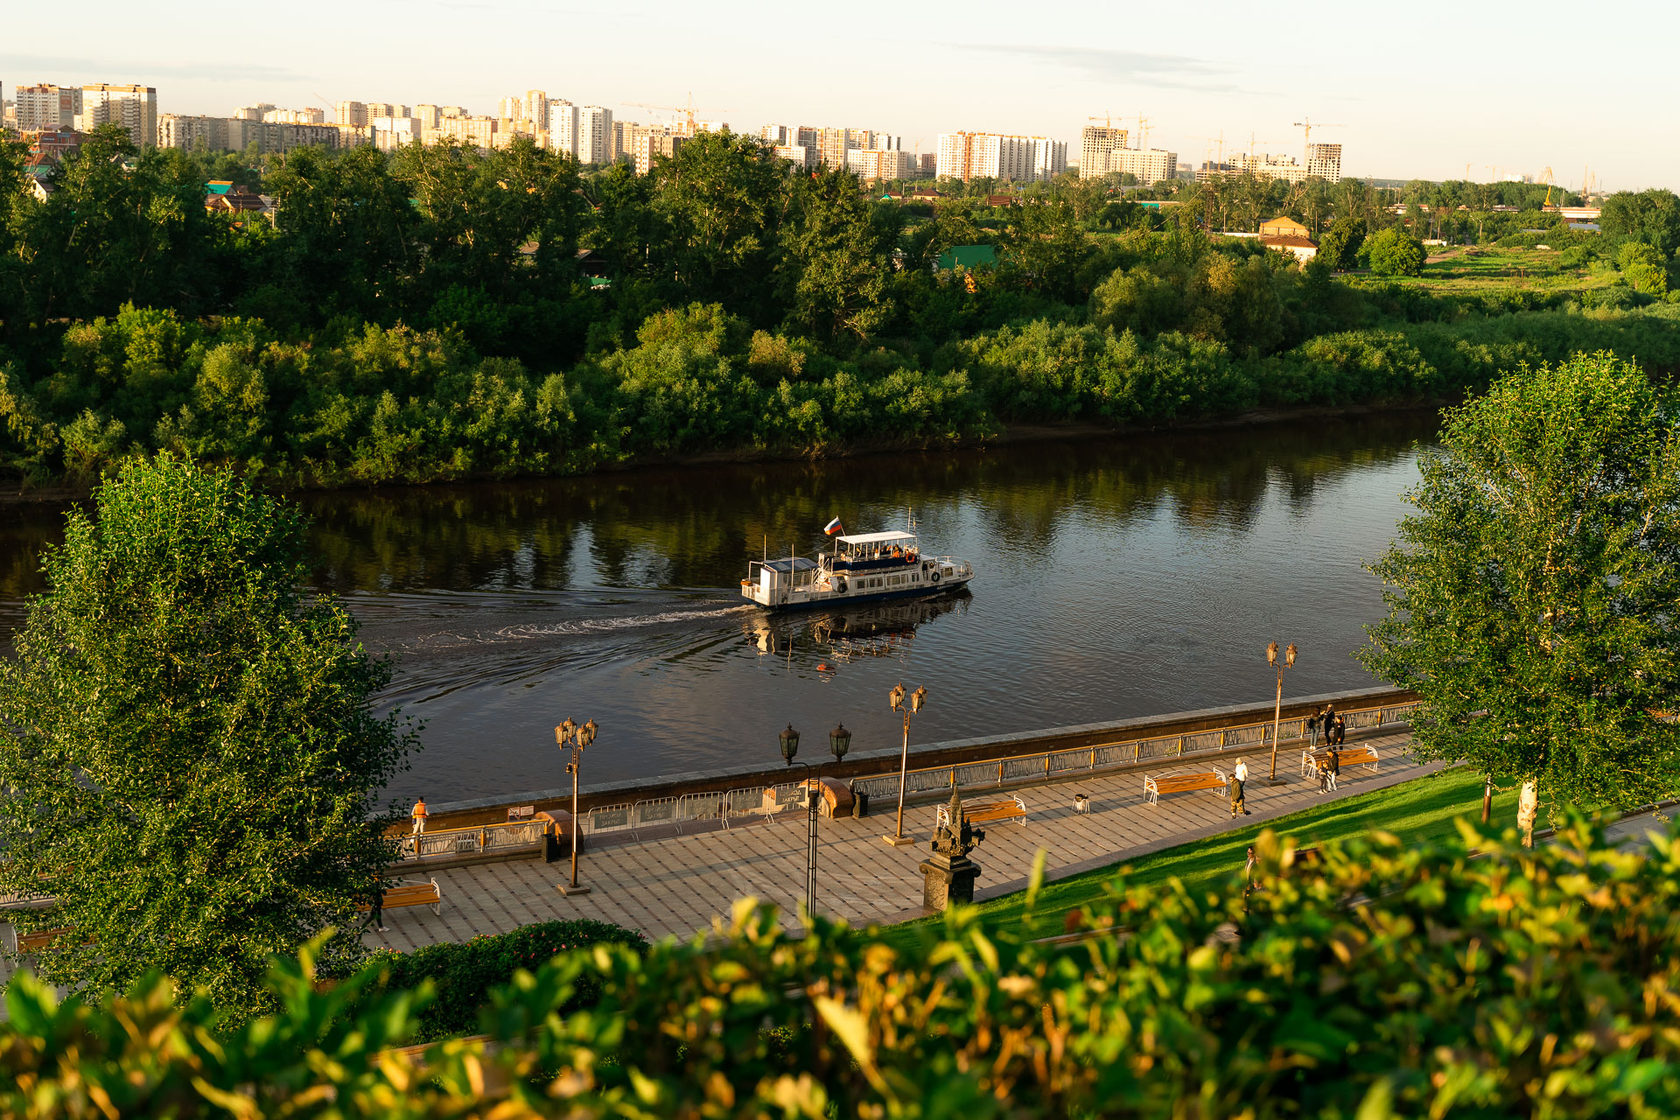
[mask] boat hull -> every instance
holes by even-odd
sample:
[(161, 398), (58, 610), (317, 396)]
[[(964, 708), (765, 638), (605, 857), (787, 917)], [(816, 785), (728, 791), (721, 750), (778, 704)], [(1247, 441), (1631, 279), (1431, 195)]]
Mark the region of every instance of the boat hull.
[(818, 608), (832, 608), (867, 603), (918, 598), (932, 598), (957, 592), (966, 589), (972, 580), (973, 576), (959, 576), (945, 580), (936, 586), (923, 585), (886, 591), (839, 592), (829, 591), (791, 591), (786, 601), (766, 603), (753, 594), (753, 586), (743, 585), (742, 595), (766, 611), (779, 612)]

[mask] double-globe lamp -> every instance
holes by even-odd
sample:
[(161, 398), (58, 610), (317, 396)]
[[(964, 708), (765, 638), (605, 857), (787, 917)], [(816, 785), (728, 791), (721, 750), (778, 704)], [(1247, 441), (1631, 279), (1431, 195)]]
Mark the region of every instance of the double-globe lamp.
[(588, 893), (589, 887), (579, 884), (578, 875), (579, 841), (579, 776), (582, 753), (595, 739), (598, 728), (593, 718), (581, 725), (568, 718), (555, 728), (556, 745), (562, 750), (570, 749), (571, 757), (565, 769), (572, 779), (573, 804), (571, 826), (571, 875), (569, 884), (562, 884), (559, 889), (567, 895)]
[[(814, 898), (817, 873), (818, 821), (818, 807), (825, 794), (821, 780), (821, 764), (800, 763), (807, 775), (803, 783), (807, 809), (807, 854), (805, 910), (808, 917), (814, 915)], [(789, 723), (779, 736), (780, 750), (786, 764), (790, 766), (794, 764), (801, 734)], [(841, 761), (849, 749), (852, 734), (841, 722), (829, 735), (830, 750), (836, 762)]]

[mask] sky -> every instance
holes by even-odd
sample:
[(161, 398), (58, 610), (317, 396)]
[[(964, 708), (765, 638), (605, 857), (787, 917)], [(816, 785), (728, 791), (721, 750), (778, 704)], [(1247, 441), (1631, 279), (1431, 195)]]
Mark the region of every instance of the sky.
[(534, 89), (649, 123), (673, 118), (692, 96), (698, 117), (754, 133), (766, 122), (865, 128), (901, 134), (907, 148), (934, 151), (939, 133), (964, 129), (1065, 138), (1076, 163), (1079, 131), (1093, 115), (1133, 127), (1139, 114), (1149, 119), (1149, 146), (1170, 148), (1189, 163), (1246, 150), (1303, 156), (1303, 121), (1313, 121), (1313, 139), (1343, 144), (1343, 174), (1366, 177), (1488, 180), (1531, 175), (1578, 189), (1587, 172), (1602, 189), (1680, 188), (1680, 118), (1669, 109), (1680, 6), (1639, 0), (1597, 5), (1544, 2), (1397, 6), (1354, 2), (1254, 4), (1205, 0), (1193, 7), (1042, 0), (936, 0), (890, 5), (651, 0), (363, 0), (349, 5), (300, 0), (235, 17), (194, 3), (83, 0), (69, 34), (57, 10), (33, 3), (8, 16), (0, 44), (0, 79), (7, 96), (19, 84), (137, 83), (158, 87), (160, 112), (219, 115), (258, 101), (295, 109), (349, 100), (463, 105), (472, 113), (494, 114), (499, 98)]

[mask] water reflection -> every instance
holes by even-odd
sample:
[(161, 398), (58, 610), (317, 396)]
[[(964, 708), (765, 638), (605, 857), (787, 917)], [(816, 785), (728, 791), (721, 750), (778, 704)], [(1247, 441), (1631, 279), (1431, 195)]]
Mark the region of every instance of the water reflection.
[(972, 594), (966, 589), (959, 592), (921, 599), (852, 606), (848, 608), (778, 615), (756, 610), (743, 625), (743, 632), (760, 655), (784, 658), (791, 665), (796, 658), (822, 672), (831, 672), (861, 658), (906, 658), (919, 628), (955, 611), (966, 613)]
[[(396, 658), (397, 676), (383, 700), (425, 720), (425, 751), (394, 791), (439, 800), (554, 785), (560, 781), (551, 728), (561, 715), (594, 716), (603, 728), (590, 760), (594, 780), (694, 770), (761, 757), (776, 762), (774, 732), (788, 722), (847, 723), (857, 750), (894, 745), (898, 730), (882, 698), (900, 677), (928, 685), (932, 699), (917, 728), (922, 741), (1134, 716), (1270, 696), (1261, 649), (1272, 639), (1298, 642), (1303, 654), (1289, 684), (1297, 695), (1371, 683), (1349, 655), (1381, 608), (1377, 583), (1359, 565), (1388, 546), (1414, 473), (1415, 443), (1432, 437), (1433, 416), (1418, 414), (833, 461), (678, 467), (583, 479), (309, 494), (300, 499), (313, 520), (314, 582), (345, 596), (370, 647)], [(792, 549), (808, 555), (835, 514), (854, 532), (899, 527), (913, 505), (926, 551), (960, 555), (976, 563), (972, 597), (922, 600), (830, 615), (770, 616), (744, 603), (736, 591), (748, 558)], [(26, 506), (0, 516), (0, 626), (20, 624), (22, 596), (40, 587), (35, 554), (59, 537), (63, 509)]]

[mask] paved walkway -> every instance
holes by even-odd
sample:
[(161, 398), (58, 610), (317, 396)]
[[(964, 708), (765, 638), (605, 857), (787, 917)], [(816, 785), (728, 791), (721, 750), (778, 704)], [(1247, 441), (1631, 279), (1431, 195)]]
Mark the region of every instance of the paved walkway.
[[(569, 864), (523, 861), (449, 869), (434, 873), (444, 900), (441, 916), (419, 907), (386, 913), (387, 932), (366, 934), (366, 945), (404, 950), (439, 941), (459, 941), (536, 922), (589, 917), (640, 930), (650, 938), (690, 936), (729, 915), (733, 901), (749, 894), (780, 906), (791, 929), (804, 896), (807, 821), (801, 812), (766, 823), (583, 851), (579, 879), (592, 888), (588, 894), (565, 896), (556, 889), (569, 878)], [(980, 900), (1023, 888), (1039, 849), (1046, 851), (1046, 880), (1055, 880), (1226, 831), (1233, 827), (1227, 802), (1210, 790), (1166, 796), (1158, 805), (1145, 804), (1140, 773), (1118, 773), (1014, 790), (1028, 806), (1027, 820), (985, 825), (986, 838), (972, 857), (984, 868), (975, 893)], [(881, 838), (893, 829), (895, 805), (874, 803), (869, 818), (820, 821), (816, 909), (860, 926), (919, 917), (922, 880), (917, 864), (926, 857), (936, 810), (932, 803), (906, 807), (905, 828), (919, 843), (895, 848)], [(1316, 782), (1299, 777), (1299, 751), (1279, 756), (1280, 787), (1264, 785), (1267, 756), (1249, 756), (1248, 824), (1283, 816), (1321, 801)], [(1359, 740), (1377, 747), (1383, 759), (1378, 773), (1359, 766), (1342, 771), (1337, 799), (1391, 786), (1439, 768), (1414, 764), (1406, 753), (1409, 733)], [(1076, 790), (1091, 797), (1091, 812), (1081, 815), (1072, 808)], [(1158, 772), (1194, 770), (1204, 765), (1188, 760)], [(1218, 760), (1228, 772), (1236, 757)]]

